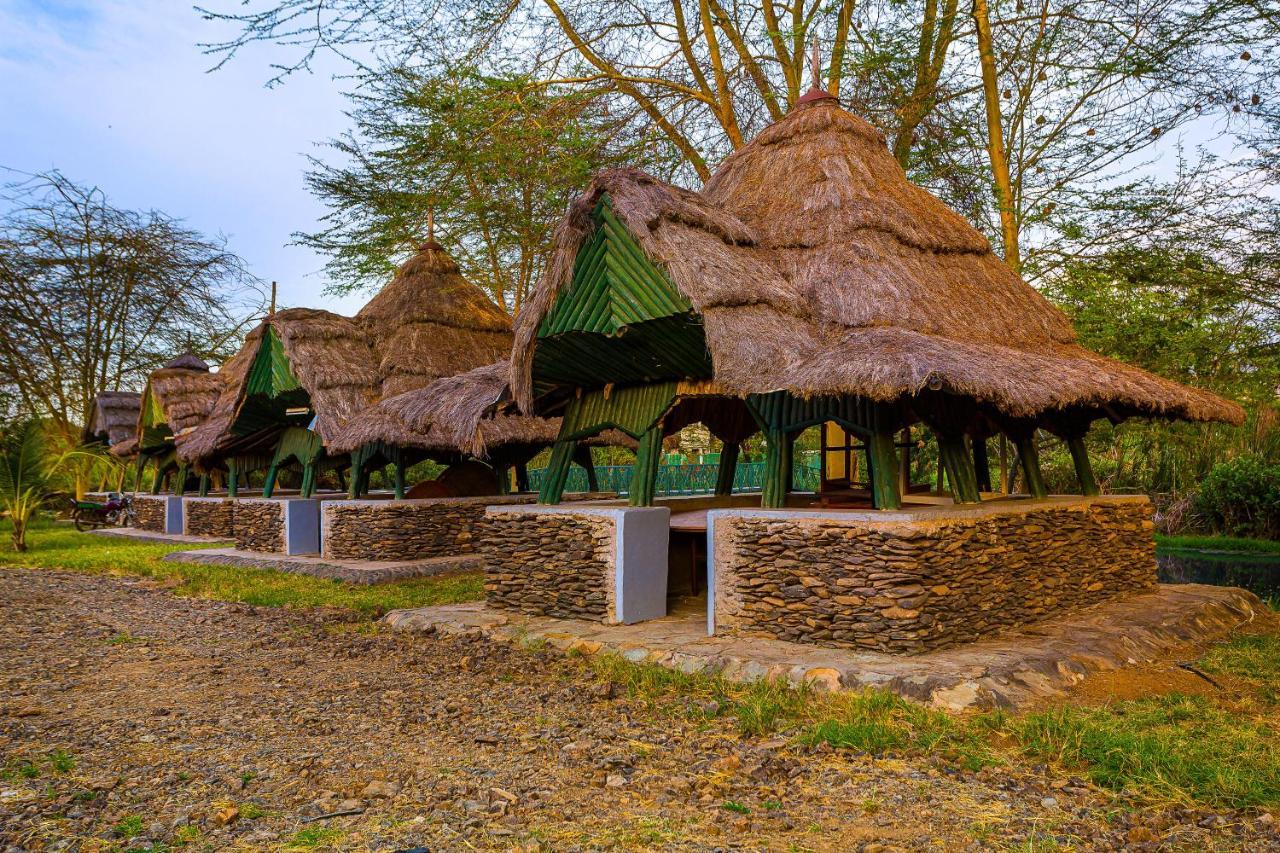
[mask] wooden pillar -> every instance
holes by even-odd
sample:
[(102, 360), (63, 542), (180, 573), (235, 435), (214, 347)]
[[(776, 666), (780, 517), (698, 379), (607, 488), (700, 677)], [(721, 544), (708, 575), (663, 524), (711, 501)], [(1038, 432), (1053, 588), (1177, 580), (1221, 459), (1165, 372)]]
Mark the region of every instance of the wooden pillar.
[(574, 449), (573, 461), (586, 471), (587, 492), (599, 492), (599, 487), (596, 470), (593, 461), (590, 447), (584, 444), (580, 444)]
[(228, 496), (232, 498), (238, 497), (239, 473), (239, 465), (236, 459), (227, 459), (228, 475), (227, 485), (228, 491)]
[(656, 477), (662, 454), (662, 425), (658, 423), (648, 429), (640, 438), (629, 494), (629, 505), (634, 506), (652, 506), (656, 488)]
[(973, 459), (966, 445), (965, 436), (961, 433), (937, 433), (941, 466), (945, 469), (955, 504), (980, 503), (976, 474), (973, 463)]
[(766, 452), (761, 506), (765, 508), (780, 508), (785, 507), (792, 463), (791, 454), (793, 443), (782, 429), (768, 429), (766, 433)]
[(177, 470), (176, 481), (172, 492), (179, 497), (185, 494), (187, 475), (187, 466), (184, 464), (180, 464)]
[(363, 457), (361, 449), (357, 449), (351, 453), (351, 464), (349, 472), (350, 479), (348, 489), (348, 499), (354, 500), (359, 497), (359, 483)]
[(911, 454), (912, 448), (910, 427), (903, 429), (900, 434), (901, 453), (899, 457), (898, 478), (898, 488), (900, 496), (905, 496), (910, 493), (911, 477)]
[(497, 493), (500, 496), (505, 496), (511, 494), (512, 467), (508, 464), (495, 462), (493, 466), (496, 481)]
[(976, 481), (978, 492), (991, 492), (992, 488), (988, 450), (986, 437), (975, 437), (971, 438), (973, 462), (976, 474)]
[(520, 462), (515, 464), (515, 479), (517, 492), (529, 492), (529, 480), (527, 462)]
[(265, 499), (272, 497), (276, 483), (278, 468), (278, 464), (274, 459), (270, 464), (265, 475), (262, 495)]
[(201, 473), (199, 484), (199, 491), (198, 493), (200, 497), (207, 497), (208, 495), (210, 483), (210, 476), (208, 472)]
[(395, 455), (393, 476), (394, 490), (394, 499), (399, 500), (403, 500), (405, 493), (405, 477), (406, 467), (402, 452), (403, 451), (397, 450)]
[(1067, 438), (1066, 442), (1072, 458), (1082, 495), (1093, 496), (1100, 494), (1100, 489), (1093, 472), (1084, 439), (1084, 434), (1080, 433)]
[(1027, 493), (1034, 498), (1043, 498), (1047, 496), (1047, 488), (1044, 482), (1040, 466), (1038, 451), (1035, 438), (1035, 428), (1011, 435), (1016, 448), (1019, 463), (1022, 470)]
[(873, 433), (867, 440), (867, 451), (872, 492), (873, 507), (877, 509), (899, 509), (902, 505), (902, 496), (899, 490), (899, 480), (900, 474), (895, 444), (895, 433), (891, 430), (880, 430)]
[(733, 442), (724, 442), (717, 471), (717, 481), (714, 493), (718, 496), (728, 496), (732, 495), (738, 459), (740, 454), (740, 444)]
[(576, 440), (557, 440), (553, 446), (550, 461), (544, 473), (544, 478), (538, 497), (538, 504), (553, 505), (561, 503), (568, 475)]
[(300, 494), (302, 498), (310, 498), (314, 495), (316, 482), (316, 460), (309, 460), (303, 463), (303, 467)]

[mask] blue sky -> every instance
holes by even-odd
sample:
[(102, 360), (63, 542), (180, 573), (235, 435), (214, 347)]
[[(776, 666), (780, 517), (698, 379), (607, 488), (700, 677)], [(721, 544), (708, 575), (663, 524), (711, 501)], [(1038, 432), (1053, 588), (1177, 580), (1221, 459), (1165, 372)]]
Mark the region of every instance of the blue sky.
[[(307, 305), (352, 314), (367, 297), (324, 297), (323, 258), (304, 248), (289, 245), (291, 232), (313, 229), (324, 209), (304, 188), (305, 154), (320, 152), (316, 144), (339, 134), (346, 126), (342, 86), (328, 74), (296, 75), (283, 85), (267, 90), (269, 50), (249, 51), (218, 72), (207, 73), (213, 62), (196, 44), (229, 35), (226, 29), (201, 19), (185, 0), (0, 0), (0, 165), (28, 173), (57, 168), (75, 181), (99, 186), (117, 206), (160, 209), (207, 233), (222, 232), (259, 278), (279, 281), (281, 305)], [(2, 182), (15, 176), (0, 172)]]

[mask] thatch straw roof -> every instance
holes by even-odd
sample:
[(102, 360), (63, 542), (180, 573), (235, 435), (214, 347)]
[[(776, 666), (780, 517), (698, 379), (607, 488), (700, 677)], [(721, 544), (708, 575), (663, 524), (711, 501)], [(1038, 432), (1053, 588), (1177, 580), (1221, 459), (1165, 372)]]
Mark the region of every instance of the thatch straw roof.
[(207, 421), (177, 441), (178, 456), (184, 461), (202, 461), (217, 456), (236, 441), (232, 428), (245, 401), (250, 374), (269, 327), (279, 337), (284, 355), (298, 383), (307, 394), (315, 414), (315, 430), (327, 446), (337, 435), (347, 420), (372, 405), (379, 393), (380, 375), (372, 346), (362, 327), (351, 319), (322, 310), (295, 308), (277, 312), (261, 323), (248, 334), (241, 350), (224, 364), (218, 375), (222, 380), (222, 389)]
[(137, 392), (121, 391), (104, 391), (96, 395), (89, 413), (83, 437), (86, 442), (97, 441), (105, 438), (107, 444), (112, 447), (135, 436), (141, 404), (141, 394)]
[(1080, 348), (1068, 318), (1002, 262), (979, 232), (941, 201), (909, 182), (878, 131), (825, 96), (798, 106), (725, 161), (699, 194), (673, 187), (633, 169), (602, 172), (574, 204), (556, 233), (551, 261), (516, 323), (510, 387), (523, 410), (533, 411), (532, 365), (538, 327), (571, 277), (577, 252), (594, 228), (592, 213), (603, 194), (611, 196), (613, 211), (701, 317), (717, 386), (734, 396), (785, 390), (800, 396), (852, 394), (888, 401), (932, 388), (969, 396), (1009, 417), (1034, 417), (1071, 406), (1122, 416), (1136, 415), (1239, 422), (1244, 414), (1237, 405)]
[(433, 381), (508, 357), (511, 345), (511, 318), (482, 291), (462, 276), (456, 263), (437, 242), (429, 241), (398, 269), (393, 279), (356, 315), (356, 320), (366, 328), (379, 354), (383, 397), (390, 397), (427, 385)]
[(148, 401), (152, 402), (159, 410), (170, 434), (176, 436), (189, 432), (208, 417), (222, 389), (222, 380), (219, 374), (210, 373), (207, 363), (192, 354), (186, 353), (172, 360), (150, 375), (142, 397), (142, 408), (139, 415), (138, 434), (143, 435), (143, 425), (148, 419)]
[(135, 435), (111, 445), (109, 453), (120, 458), (127, 458), (136, 455), (138, 451), (138, 437)]
[(393, 446), (417, 448), (430, 452), (461, 453), (483, 458), (502, 446), (514, 444), (538, 446), (553, 444), (559, 429), (560, 420), (507, 414), (491, 415), (494, 407), (505, 395), (510, 369), (509, 362), (502, 361), (438, 380), (425, 387), (388, 398), (353, 420), (333, 444), (334, 451), (351, 451), (366, 443), (380, 441)]

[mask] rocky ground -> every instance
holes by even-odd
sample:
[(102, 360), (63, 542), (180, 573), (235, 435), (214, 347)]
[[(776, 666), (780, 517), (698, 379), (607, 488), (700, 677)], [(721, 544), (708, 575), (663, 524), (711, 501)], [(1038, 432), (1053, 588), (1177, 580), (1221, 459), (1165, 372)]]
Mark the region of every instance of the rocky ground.
[(901, 759), (796, 748), (783, 739), (741, 739), (729, 719), (704, 720), (635, 702), (557, 653), (523, 651), (489, 642), (386, 632), (341, 613), (278, 610), (176, 597), (146, 581), (0, 568), (0, 850), (215, 849), (792, 849), (885, 851), (901, 849), (1280, 849), (1280, 839), (1265, 819), (1174, 807), (1134, 811), (1081, 781), (1032, 767), (964, 773), (925, 758)]

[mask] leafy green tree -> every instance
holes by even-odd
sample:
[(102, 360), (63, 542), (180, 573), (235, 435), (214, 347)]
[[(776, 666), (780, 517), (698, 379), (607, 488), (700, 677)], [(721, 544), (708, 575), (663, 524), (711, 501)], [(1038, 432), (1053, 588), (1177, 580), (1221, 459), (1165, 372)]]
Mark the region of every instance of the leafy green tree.
[(42, 426), (38, 420), (27, 420), (10, 424), (0, 431), (0, 504), (10, 521), (12, 546), (17, 551), (27, 551), (26, 534), (29, 522), (43, 504), (48, 493), (51, 465), (47, 457)]
[(335, 166), (315, 158), (308, 179), (312, 191), (330, 207), (321, 231), (299, 236), (302, 242), (330, 255), (329, 271), (337, 293), (385, 282), (394, 265), (426, 238), (430, 229), (455, 255), (466, 277), (489, 292), (496, 303), (516, 312), (541, 271), (554, 228), (570, 200), (597, 170), (615, 165), (649, 163), (660, 170), (663, 145), (656, 137), (631, 136), (628, 116), (610, 113), (593, 88), (549, 90), (520, 75), (491, 76), (469, 69), (454, 69), (440, 75), (399, 65), (369, 75), (353, 99), (353, 131), (329, 144), (337, 156)]

